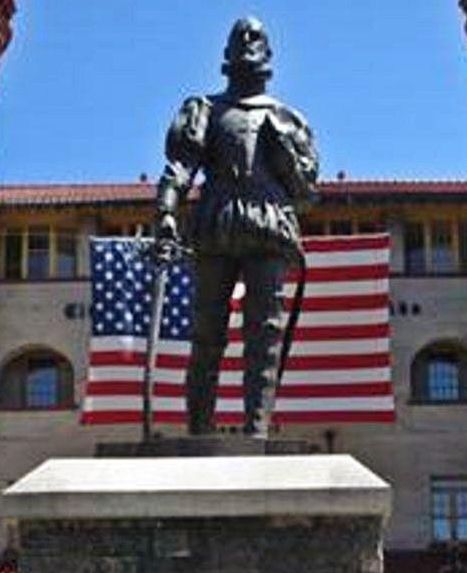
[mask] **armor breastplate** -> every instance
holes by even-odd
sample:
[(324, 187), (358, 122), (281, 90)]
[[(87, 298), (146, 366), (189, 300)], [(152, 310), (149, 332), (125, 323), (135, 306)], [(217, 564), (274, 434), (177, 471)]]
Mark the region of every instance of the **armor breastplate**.
[(212, 189), (218, 196), (220, 192), (226, 196), (238, 196), (259, 201), (269, 198), (280, 201), (285, 199), (286, 195), (285, 191), (272, 175), (266, 162), (265, 143), (261, 136), (261, 129), (267, 113), (271, 111), (271, 106), (263, 105), (250, 106), (239, 103), (232, 103), (221, 101), (214, 103), (211, 115), (207, 141), (207, 154), (205, 167), (207, 187)]

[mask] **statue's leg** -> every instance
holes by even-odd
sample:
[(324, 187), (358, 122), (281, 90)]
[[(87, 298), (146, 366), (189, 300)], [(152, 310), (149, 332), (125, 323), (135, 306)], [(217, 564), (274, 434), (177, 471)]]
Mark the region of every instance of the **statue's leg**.
[(190, 434), (204, 434), (213, 431), (214, 427), (215, 395), (218, 381), (220, 361), (227, 342), (227, 330), (229, 315), (229, 300), (238, 275), (238, 264), (236, 260), (231, 258), (218, 256), (203, 256), (197, 261), (196, 276), (196, 292), (194, 312), (194, 328), (191, 355), (187, 375), (187, 394), (188, 426)]
[(283, 283), (286, 264), (282, 259), (275, 257), (249, 257), (243, 263), (243, 271), (246, 288), (244, 311), (245, 372), (244, 377), (245, 407), (245, 433), (261, 438), (266, 438), (271, 414), (274, 404), (276, 383), (280, 357), (283, 321)]

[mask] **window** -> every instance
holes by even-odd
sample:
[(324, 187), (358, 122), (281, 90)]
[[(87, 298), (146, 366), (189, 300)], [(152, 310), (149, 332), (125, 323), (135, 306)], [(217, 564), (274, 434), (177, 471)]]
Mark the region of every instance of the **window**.
[(6, 230), (5, 237), (5, 278), (10, 279), (20, 279), (22, 275), (23, 244), (23, 236), (21, 228), (10, 228)]
[(120, 225), (106, 224), (102, 224), (99, 230), (99, 236), (115, 236), (113, 237), (120, 236), (124, 236), (126, 235), (124, 227)]
[(55, 352), (44, 349), (39, 349), (21, 354), (10, 361), (4, 368), (0, 376), (0, 409), (44, 409), (67, 408), (73, 407), (73, 374), (71, 365), (65, 358)]
[(50, 269), (50, 262), (49, 229), (46, 227), (30, 227), (28, 235), (28, 269), (27, 276), (31, 279), (43, 279), (49, 277)]
[(133, 237), (138, 234), (141, 229), (142, 236), (149, 237), (153, 236), (153, 227), (151, 224), (143, 223), (123, 223), (121, 224), (105, 221), (100, 224), (98, 232), (98, 236), (107, 236), (124, 237), (126, 236)]
[(459, 250), (459, 260), (460, 270), (467, 273), (467, 221), (460, 221), (458, 225)]
[(329, 231), (331, 235), (352, 235), (352, 221), (347, 219), (343, 219), (341, 220), (334, 220), (330, 221), (329, 227)]
[(405, 271), (409, 274), (422, 274), (426, 272), (425, 253), (425, 242), (424, 227), (423, 223), (408, 223), (405, 227), (404, 248), (405, 246)]
[(323, 235), (325, 231), (324, 227), (324, 223), (319, 221), (315, 221), (311, 222), (307, 222), (305, 226), (304, 227), (303, 232), (308, 236), (318, 236)]
[(439, 542), (445, 542), (455, 540), (467, 540), (467, 478), (433, 478), (431, 484), (432, 527), (432, 533), (434, 541)]
[(431, 236), (431, 271), (439, 273), (448, 273), (456, 271), (456, 263), (453, 248), (453, 229), (450, 221), (432, 221), (430, 226)]
[(27, 362), (25, 385), (25, 405), (29, 408), (41, 408), (54, 407), (58, 406), (58, 383), (59, 373), (54, 359), (50, 357), (30, 357)]
[(431, 401), (455, 401), (459, 400), (459, 365), (455, 356), (436, 356), (428, 360), (427, 389), (428, 399)]
[(66, 228), (55, 228), (44, 226), (32, 226), (21, 228), (7, 228), (4, 237), (4, 262), (3, 275), (5, 279), (16, 280), (21, 279), (44, 280), (51, 278), (71, 279), (78, 275), (78, 235), (76, 229)]
[(467, 351), (459, 344), (448, 341), (440, 341), (429, 346), (418, 353), (412, 364), (411, 380), (412, 386), (412, 400), (419, 403), (446, 404), (463, 402), (467, 401)]
[(74, 278), (77, 274), (77, 237), (75, 232), (70, 229), (58, 229), (56, 240), (56, 276), (60, 278)]
[(460, 222), (456, 224), (454, 220), (447, 220), (436, 219), (417, 222), (410, 222), (405, 225), (404, 241), (405, 251), (405, 270), (407, 274), (416, 275), (422, 275), (427, 273), (438, 274), (454, 274), (461, 270), (467, 270), (467, 224)]
[(358, 233), (375, 233), (379, 231), (377, 230), (381, 230), (379, 225), (377, 223), (369, 221), (360, 221), (357, 225), (357, 229)]

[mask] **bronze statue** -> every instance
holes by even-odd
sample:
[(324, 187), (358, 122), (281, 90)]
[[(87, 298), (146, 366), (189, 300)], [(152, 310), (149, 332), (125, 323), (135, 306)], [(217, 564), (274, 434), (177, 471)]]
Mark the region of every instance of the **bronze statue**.
[[(459, 5), (467, 17), (467, 0), (459, 0)], [(464, 26), (464, 27), (467, 34), (467, 21)]]
[(288, 264), (299, 251), (299, 228), (294, 207), (298, 201), (313, 198), (318, 162), (311, 133), (303, 117), (277, 100), (265, 94), (267, 81), (272, 77), (270, 62), (272, 53), (264, 27), (256, 18), (245, 18), (235, 22), (228, 39), (222, 71), (228, 78), (227, 89), (220, 94), (187, 98), (169, 129), (166, 142), (167, 164), (159, 183), (157, 198), (156, 239), (178, 240), (176, 216), (178, 204), (191, 187), (196, 173), (202, 169), (205, 178), (194, 218), (193, 242), (196, 254), (197, 282), (194, 335), (187, 379), (187, 394), (190, 434), (206, 434), (214, 429), (215, 396), (221, 358), (227, 342), (226, 335), (229, 316), (229, 300), (236, 282), (241, 278), (246, 286), (243, 323), (244, 350), (245, 434), (266, 438), (274, 400), (280, 362), (283, 325), (283, 277)]

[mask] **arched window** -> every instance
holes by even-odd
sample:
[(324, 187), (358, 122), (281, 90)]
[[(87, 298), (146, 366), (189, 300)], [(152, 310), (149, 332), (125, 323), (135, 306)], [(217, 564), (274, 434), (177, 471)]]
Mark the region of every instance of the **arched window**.
[(73, 372), (70, 362), (59, 354), (47, 349), (34, 349), (20, 354), (9, 361), (4, 367), (0, 376), (0, 409), (51, 409), (72, 408), (74, 404), (73, 391)]
[(419, 403), (442, 403), (447, 404), (452, 403), (467, 402), (467, 349), (458, 342), (450, 341), (438, 341), (422, 349), (416, 356), (412, 364), (411, 374), (412, 400)]

